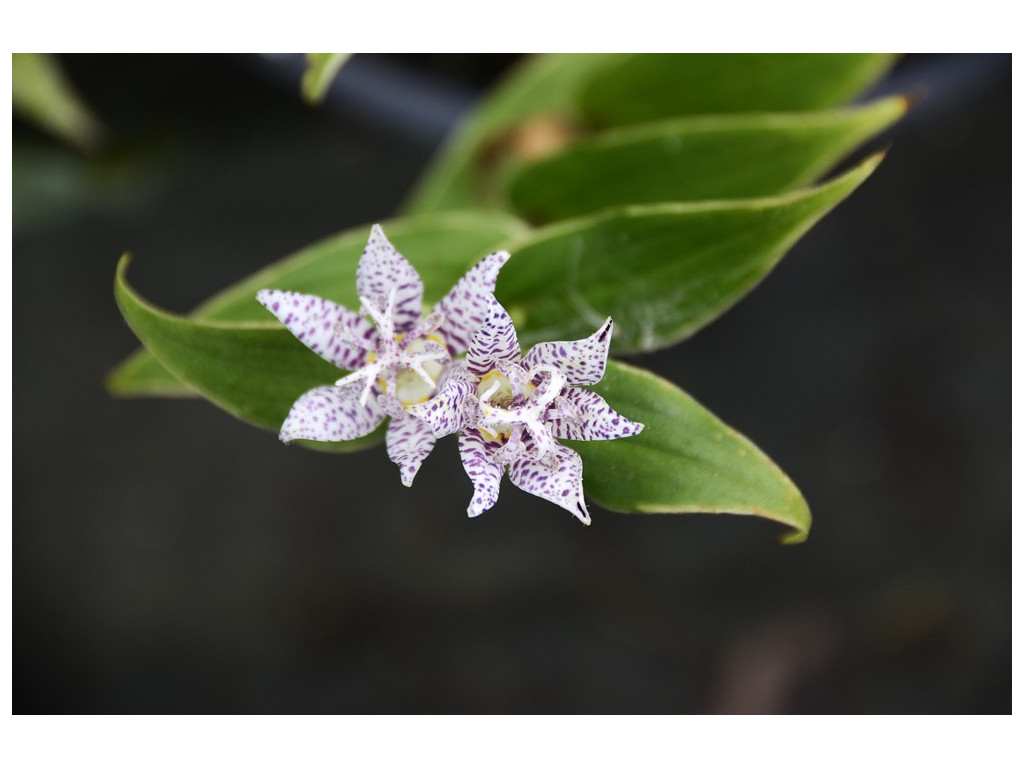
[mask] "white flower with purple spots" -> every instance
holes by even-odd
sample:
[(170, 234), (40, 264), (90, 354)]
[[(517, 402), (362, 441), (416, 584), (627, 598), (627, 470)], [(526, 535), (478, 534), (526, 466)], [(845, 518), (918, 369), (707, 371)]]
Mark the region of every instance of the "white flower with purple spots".
[(583, 497), (581, 456), (555, 439), (583, 440), (609, 440), (637, 435), (644, 427), (618, 414), (597, 394), (581, 387), (598, 383), (604, 374), (612, 329), (611, 317), (590, 338), (569, 342), (547, 342), (536, 345), (523, 358), (513, 323), (504, 308), (491, 297), (487, 316), (471, 341), (465, 360), (450, 365), (434, 399), (409, 407), (409, 413), (429, 424), (436, 438), (459, 432), (459, 448), (464, 467), (475, 489), (467, 512), (472, 518), (491, 508), (497, 501), (501, 478), (507, 469), (511, 482), (521, 489), (559, 505), (589, 526), (591, 520)]
[(316, 296), (287, 291), (261, 290), (256, 298), (306, 346), (337, 367), (351, 372), (333, 384), (307, 391), (295, 402), (279, 433), (285, 443), (298, 439), (330, 442), (360, 438), (376, 429), (386, 416), (392, 416), (386, 438), (388, 455), (401, 469), (402, 482), (408, 487), (436, 440), (430, 427), (405, 413), (407, 407), (430, 399), (453, 356), (466, 352), (470, 340), (485, 318), (500, 267), (510, 258), (507, 252), (491, 253), (469, 270), (427, 316), (422, 316), (423, 282), (413, 266), (391, 245), (379, 225), (374, 225), (357, 269), (356, 280), (361, 306), (359, 313)]

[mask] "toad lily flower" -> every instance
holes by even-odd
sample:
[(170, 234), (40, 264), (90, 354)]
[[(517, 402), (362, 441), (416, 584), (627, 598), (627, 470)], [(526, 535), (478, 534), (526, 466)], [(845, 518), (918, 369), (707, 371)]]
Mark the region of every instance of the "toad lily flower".
[(596, 384), (604, 375), (612, 328), (611, 317), (591, 337), (573, 342), (547, 342), (536, 345), (523, 358), (513, 323), (504, 308), (492, 297), (486, 319), (471, 341), (466, 358), (450, 365), (434, 399), (409, 407), (408, 412), (429, 424), (437, 438), (458, 432), (461, 459), (475, 489), (467, 512), (472, 518), (491, 508), (497, 501), (501, 477), (507, 468), (511, 482), (521, 489), (559, 505), (589, 526), (591, 520), (583, 498), (581, 456), (555, 439), (584, 440), (609, 440), (637, 435), (644, 426), (622, 417), (597, 394), (581, 387)]
[(426, 317), (421, 317), (423, 282), (414, 268), (389, 242), (379, 225), (375, 225), (357, 268), (356, 283), (362, 311), (358, 313), (316, 296), (287, 291), (261, 290), (256, 298), (311, 350), (338, 367), (351, 372), (332, 385), (316, 387), (297, 399), (280, 431), (280, 439), (286, 443), (296, 439), (333, 442), (354, 439), (369, 434), (388, 416), (392, 417), (386, 437), (388, 455), (400, 468), (403, 485), (409, 486), (436, 439), (429, 426), (406, 414), (405, 407), (428, 400), (453, 356), (465, 353), (472, 337), (485, 318), (499, 270), (509, 257), (507, 252), (493, 252), (472, 267)]

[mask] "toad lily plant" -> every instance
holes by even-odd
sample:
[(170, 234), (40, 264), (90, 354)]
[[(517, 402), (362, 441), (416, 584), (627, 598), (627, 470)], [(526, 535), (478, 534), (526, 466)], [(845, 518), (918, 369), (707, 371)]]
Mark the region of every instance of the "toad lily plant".
[(423, 282), (413, 266), (392, 246), (379, 226), (375, 225), (357, 268), (356, 283), (362, 311), (358, 313), (316, 296), (287, 291), (261, 290), (256, 298), (311, 350), (339, 368), (352, 371), (332, 385), (320, 386), (305, 393), (295, 402), (279, 433), (285, 443), (298, 439), (330, 442), (360, 438), (375, 430), (387, 415), (392, 417), (386, 436), (388, 456), (400, 467), (402, 482), (409, 487), (436, 439), (428, 424), (406, 415), (405, 407), (428, 400), (435, 392), (438, 379), (454, 356), (466, 352), (469, 340), (485, 318), (499, 270), (510, 256), (504, 250), (488, 255), (468, 271), (426, 317), (422, 316)]
[[(441, 435), (455, 435), (473, 488), (469, 511), (474, 516), (496, 505), (501, 477), (589, 521), (580, 483), (586, 466), (587, 503), (628, 514), (726, 513), (760, 517), (789, 527), (784, 542), (804, 541), (811, 525), (810, 511), (797, 486), (762, 451), (674, 383), (606, 355), (665, 350), (701, 331), (763, 282), (794, 243), (876, 171), (883, 155), (869, 155), (840, 174), (829, 174), (851, 151), (902, 119), (910, 102), (901, 96), (862, 100), (895, 60), (891, 54), (553, 54), (524, 59), (462, 124), (385, 229), (412, 261), (399, 254), (378, 227), (347, 229), (245, 277), (181, 316), (143, 299), (127, 280), (130, 257), (124, 254), (115, 273), (114, 295), (123, 316), (144, 345), (108, 376), (107, 387), (118, 396), (201, 397), (254, 427), (279, 432), (281, 439), (340, 453), (361, 450), (383, 439), (407, 486)], [(311, 80), (323, 85), (333, 55), (317, 55)], [(339, 273), (356, 275), (356, 289), (335, 279)], [(518, 338), (537, 344), (521, 356)]]

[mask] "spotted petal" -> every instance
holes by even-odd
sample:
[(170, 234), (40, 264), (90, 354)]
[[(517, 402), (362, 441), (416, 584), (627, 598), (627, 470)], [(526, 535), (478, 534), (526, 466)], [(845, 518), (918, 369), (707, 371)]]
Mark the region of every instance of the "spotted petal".
[(437, 394), (426, 402), (412, 405), (407, 408), (407, 412), (413, 417), (426, 423), (434, 436), (440, 438), (456, 433), (466, 427), (463, 404), (476, 393), (476, 386), (471, 382), (455, 377), (448, 377), (439, 387)]
[(386, 433), (387, 452), (390, 459), (400, 467), (402, 484), (408, 487), (411, 486), (419, 467), (432, 450), (436, 440), (429, 426), (418, 419), (403, 415), (392, 418)]
[(369, 322), (353, 311), (316, 296), (289, 291), (264, 290), (257, 293), (257, 300), (265, 307), (301, 341), (324, 359), (342, 369), (353, 370), (365, 364), (367, 354), (366, 347), (376, 347), (377, 332)]
[(540, 364), (552, 365), (560, 371), (570, 385), (577, 385), (589, 386), (597, 383), (603, 378), (613, 329), (612, 319), (608, 318), (602, 326), (593, 334), (585, 339), (567, 342), (545, 342), (538, 344), (531, 349), (524, 359), (524, 364), (529, 370)]
[(363, 299), (373, 299), (386, 300), (392, 289), (396, 289), (392, 315), (396, 332), (405, 332), (421, 317), (423, 284), (415, 269), (390, 243), (379, 225), (374, 225), (358, 266), (356, 278), (358, 295)]
[(488, 255), (468, 271), (436, 306), (435, 310), (442, 312), (445, 318), (442, 330), (449, 352), (453, 357), (466, 352), (475, 333), (482, 325), (487, 314), (488, 306), (488, 297), (493, 294), (498, 274), (501, 268), (510, 257), (509, 252), (499, 251)]
[(466, 358), (468, 370), (473, 374), (479, 377), (494, 369), (499, 361), (519, 363), (521, 355), (521, 350), (512, 320), (502, 305), (492, 296), (487, 296), (488, 309), (483, 323), (474, 335), (469, 346)]
[(470, 429), (462, 432), (459, 436), (459, 449), (464, 468), (474, 487), (474, 493), (467, 511), (469, 517), (476, 517), (494, 506), (498, 498), (501, 478), (504, 473), (504, 467), (495, 460), (495, 453), (500, 447), (499, 443), (487, 440), (479, 431)]
[(551, 419), (554, 436), (558, 438), (583, 441), (600, 440), (609, 440), (633, 436), (643, 431), (644, 425), (629, 420), (611, 408), (601, 396), (594, 392), (570, 386), (563, 391), (562, 396), (565, 402), (558, 405), (562, 412)]
[(280, 439), (287, 443), (297, 439), (331, 442), (354, 439), (369, 434), (380, 424), (384, 417), (384, 412), (372, 396), (363, 405), (359, 402), (362, 386), (352, 386), (322, 386), (306, 392), (294, 404), (281, 429)]
[(558, 444), (541, 460), (530, 458), (522, 455), (511, 462), (509, 469), (510, 480), (518, 487), (527, 492), (552, 502), (569, 511), (586, 525), (590, 525), (590, 517), (584, 501), (582, 482), (582, 459), (577, 453), (564, 446)]

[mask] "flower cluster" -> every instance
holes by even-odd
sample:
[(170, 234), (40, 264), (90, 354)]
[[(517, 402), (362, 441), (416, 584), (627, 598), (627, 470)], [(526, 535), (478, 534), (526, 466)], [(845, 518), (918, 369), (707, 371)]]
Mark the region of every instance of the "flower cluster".
[(587, 525), (590, 521), (582, 490), (582, 459), (555, 439), (604, 440), (637, 435), (644, 427), (617, 414), (598, 394), (580, 387), (596, 384), (603, 376), (613, 327), (610, 317), (594, 335), (580, 341), (539, 343), (523, 358), (511, 317), (492, 296), (499, 271), (510, 255), (503, 251), (488, 255), (468, 271), (430, 313), (422, 315), (423, 283), (416, 271), (390, 243), (379, 226), (374, 225), (355, 278), (361, 307), (358, 313), (318, 297), (286, 291), (264, 290), (256, 298), (310, 349), (348, 373), (334, 383), (305, 392), (294, 404), (279, 433), (285, 443), (299, 438), (317, 441), (351, 440), (371, 433), (390, 415), (386, 438), (388, 456), (400, 467), (402, 482), (408, 487), (438, 438), (457, 433), (461, 458), (475, 490), (467, 513), (476, 517), (497, 502), (500, 480), (506, 469), (513, 484), (568, 510)]

